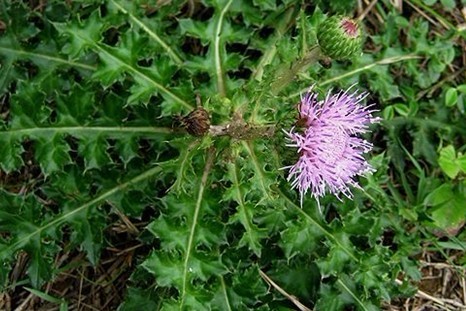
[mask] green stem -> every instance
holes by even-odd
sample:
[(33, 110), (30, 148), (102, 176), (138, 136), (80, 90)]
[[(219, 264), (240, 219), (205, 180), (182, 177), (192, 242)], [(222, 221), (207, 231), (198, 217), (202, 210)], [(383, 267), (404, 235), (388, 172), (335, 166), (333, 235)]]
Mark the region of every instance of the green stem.
[(295, 6), (291, 6), (285, 10), (278, 20), (278, 24), (274, 34), (267, 49), (264, 54), (261, 58), (257, 67), (254, 71), (252, 78), (254, 80), (261, 81), (264, 74), (265, 67), (270, 64), (271, 64), (277, 52), (277, 45), (290, 26), (293, 24), (296, 18), (296, 10)]
[[(347, 71), (341, 75), (333, 76), (327, 80), (321, 81), (318, 83), (320, 87), (327, 85), (354, 75), (358, 73), (366, 71), (380, 65), (390, 65), (390, 64), (408, 60), (417, 59), (422, 59), (422, 57), (414, 54), (405, 55), (390, 57), (377, 61), (355, 69), (351, 71)], [(303, 93), (304, 93), (308, 90), (308, 86), (306, 89), (303, 89), (291, 94), (287, 97), (288, 99), (298, 97)]]
[(304, 70), (310, 65), (314, 63), (320, 59), (321, 55), (321, 51), (319, 45), (314, 45), (304, 57), (293, 64), (291, 68), (280, 74), (275, 82), (271, 84), (272, 94), (276, 95), (287, 85), (292, 82), (294, 78), (299, 72)]

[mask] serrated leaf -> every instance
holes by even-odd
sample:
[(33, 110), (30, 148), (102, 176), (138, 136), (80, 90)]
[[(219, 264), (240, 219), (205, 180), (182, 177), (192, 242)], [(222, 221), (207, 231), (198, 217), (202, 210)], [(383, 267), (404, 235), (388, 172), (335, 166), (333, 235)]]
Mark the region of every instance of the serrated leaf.
[(246, 165), (254, 172), (250, 180), (250, 184), (253, 190), (257, 190), (262, 195), (260, 195), (263, 199), (256, 204), (262, 203), (262, 200), (272, 202), (274, 201), (272, 187), (276, 182), (277, 175), (272, 172), (265, 169), (267, 165), (271, 159), (270, 157), (264, 157), (260, 158), (256, 155), (259, 154), (264, 155), (270, 153), (270, 152), (265, 145), (257, 143), (252, 145), (250, 142), (243, 142), (242, 146), (245, 149), (249, 156), (249, 161), (246, 161)]
[(230, 276), (220, 276), (221, 287), (219, 287), (213, 299), (213, 305), (220, 309), (226, 308), (233, 310), (237, 310), (250, 309), (253, 305), (257, 310), (257, 301), (264, 300), (268, 292), (267, 284), (262, 280), (258, 271), (260, 269), (254, 263), (250, 267), (243, 269), (235, 269)]
[(325, 275), (332, 275), (339, 274), (342, 270), (346, 263), (350, 258), (345, 250), (342, 249), (337, 246), (331, 248), (327, 258), (318, 261), (317, 263), (322, 274)]
[(205, 58), (198, 57), (194, 57), (187, 61), (188, 66), (196, 71), (207, 72), (213, 81), (215, 81), (215, 88), (220, 96), (225, 97), (229, 91), (228, 87), (232, 84), (226, 72), (229, 68), (238, 68), (239, 62), (234, 60), (230, 57), (231, 53), (227, 53), (225, 46), (227, 43), (234, 42), (244, 43), (248, 37), (247, 31), (233, 27), (226, 16), (233, 2), (234, 1), (230, 0), (229, 1), (213, 2), (215, 10), (213, 15), (209, 22), (194, 21), (191, 19), (184, 19), (180, 20), (180, 28), (183, 35), (185, 33), (200, 39), (203, 45), (210, 45)]
[[(192, 106), (187, 102), (172, 92), (163, 82), (158, 80), (155, 72), (148, 71), (137, 65), (137, 53), (142, 46), (142, 42), (137, 33), (129, 31), (123, 36), (122, 43), (125, 48), (118, 49), (101, 43), (100, 37), (102, 30), (102, 24), (96, 23), (99, 17), (98, 13), (94, 13), (82, 23), (74, 24), (61, 24), (55, 23), (54, 25), (60, 33), (69, 37), (70, 43), (64, 52), (76, 57), (90, 48), (98, 54), (103, 63), (102, 67), (94, 73), (94, 78), (101, 80), (107, 85), (119, 77), (123, 72), (129, 74), (134, 77), (137, 83), (142, 83), (142, 89), (136, 87), (137, 98), (143, 95), (143, 99), (147, 99), (149, 86), (152, 93), (159, 92), (163, 98), (176, 108), (182, 107), (191, 110)], [(132, 102), (136, 99), (132, 97)]]
[[(18, 195), (14, 195), (1, 191), (0, 194), (0, 230), (4, 232), (6, 231), (11, 233), (12, 237), (7, 244), (16, 244), (20, 247), (27, 250), (31, 257), (32, 261), (28, 268), (29, 277), (32, 283), (35, 287), (39, 286), (49, 278), (51, 274), (50, 264), (51, 260), (46, 251), (47, 245), (43, 244), (39, 236), (35, 234), (39, 229), (42, 221), (47, 221), (39, 217), (42, 211), (42, 207), (37, 203), (37, 199), (32, 196), (23, 197)], [(0, 260), (4, 265), (12, 260), (15, 252), (19, 249), (11, 249), (7, 246), (0, 250)]]
[[(199, 146), (198, 142), (193, 142), (184, 148), (180, 147), (180, 154), (178, 158), (173, 161), (167, 162), (168, 168), (166, 169), (175, 171), (176, 175), (176, 179), (170, 189), (171, 190), (178, 194), (182, 193), (187, 193), (188, 177), (195, 173), (192, 166), (192, 160), (195, 154), (199, 153), (198, 146)], [(184, 145), (186, 143), (185, 139), (179, 140), (181, 141), (172, 140), (172, 145), (177, 146), (180, 144)]]
[(57, 110), (56, 108), (57, 118), (56, 125), (67, 126), (85, 125), (91, 118), (96, 110), (95, 103), (94, 93), (87, 89), (83, 88), (77, 84), (73, 84), (68, 94), (57, 97)]
[(8, 173), (15, 170), (19, 168), (23, 165), (23, 160), (21, 156), (24, 151), (24, 149), (19, 140), (16, 136), (8, 132), (0, 132), (0, 145), (2, 146), (0, 149), (0, 166), (4, 171)]
[(321, 277), (318, 267), (314, 264), (305, 267), (301, 266), (304, 261), (297, 261), (288, 263), (280, 263), (284, 266), (277, 266), (275, 271), (270, 272), (270, 277), (277, 281), (284, 290), (291, 292), (298, 297), (298, 300), (303, 302), (314, 300), (318, 293)]
[(40, 90), (40, 86), (34, 83), (27, 83), (23, 82), (18, 84), (18, 91), (12, 98), (10, 111), (12, 115), (10, 123), (9, 122), (11, 129), (33, 128), (46, 123), (50, 119), (51, 109), (46, 104), (46, 94)]
[(316, 249), (322, 236), (322, 232), (317, 228), (313, 226), (309, 226), (309, 223), (304, 220), (297, 220), (287, 224), (287, 230), (282, 231), (281, 235), (280, 246), (284, 250), (286, 258), (290, 259), (296, 255), (301, 254), (312, 253), (314, 249)]
[(207, 160), (201, 162), (203, 170), (201, 175), (188, 181), (194, 185), (193, 189), (197, 195), (193, 197), (182, 194), (177, 198), (174, 194), (167, 196), (163, 199), (170, 216), (161, 216), (147, 227), (154, 235), (160, 238), (163, 246), (162, 250), (154, 252), (143, 264), (146, 269), (155, 275), (160, 285), (166, 287), (175, 287), (179, 293), (179, 298), (172, 306), (177, 306), (181, 309), (194, 307), (204, 309), (206, 301), (211, 300), (208, 293), (204, 292), (201, 286), (194, 286), (199, 282), (204, 282), (213, 277), (226, 273), (227, 269), (219, 259), (218, 254), (211, 249), (226, 240), (223, 231), (214, 219), (209, 220), (208, 215), (213, 212), (209, 205), (208, 197), (212, 195), (207, 188), (214, 159), (214, 152), (211, 148), (207, 154)]
[[(108, 86), (119, 79), (122, 80), (121, 74), (128, 70), (128, 67), (135, 66), (135, 64), (138, 60), (138, 56), (143, 47), (143, 40), (137, 32), (130, 30), (122, 35), (116, 47), (105, 46), (99, 47), (100, 51), (99, 55), (102, 62), (93, 75), (93, 78), (101, 81), (106, 86)], [(110, 54), (113, 57), (109, 57)]]
[(126, 293), (126, 298), (124, 302), (119, 306), (119, 311), (137, 311), (145, 309), (154, 310), (158, 310), (159, 304), (158, 297), (152, 289), (144, 289), (129, 287)]
[(157, 277), (157, 283), (161, 286), (167, 287), (168, 286), (174, 286), (179, 288), (182, 286), (183, 274), (183, 266), (181, 260), (176, 258), (172, 258), (168, 255), (164, 255), (155, 253), (152, 253), (144, 262), (142, 266)]
[(67, 36), (70, 40), (68, 44), (63, 47), (62, 52), (75, 59), (83, 56), (87, 49), (92, 47), (92, 42), (99, 42), (101, 38), (101, 34), (104, 24), (100, 22), (102, 18), (98, 9), (92, 13), (84, 22), (80, 21), (71, 24), (57, 23), (52, 23), (61, 35)]
[(173, 61), (179, 65), (183, 63), (183, 61), (172, 45), (166, 42), (167, 38), (163, 38), (158, 34), (164, 33), (165, 29), (163, 27), (163, 21), (159, 19), (153, 18), (140, 18), (136, 12), (139, 7), (130, 2), (121, 0), (117, 1), (113, 0), (108, 3), (109, 10), (111, 11), (115, 9), (127, 15), (130, 19), (133, 24), (138, 26), (147, 33), (152, 40), (150, 41), (155, 41), (170, 57)]
[(88, 136), (84, 136), (80, 137), (79, 153), (84, 157), (85, 165), (87, 170), (101, 167), (111, 162), (111, 160), (107, 152), (109, 146), (105, 138), (99, 135), (95, 137)]
[[(27, 196), (13, 195), (0, 190), (0, 230), (11, 232), (12, 236), (0, 250), (0, 259), (3, 269), (13, 259), (16, 252), (24, 250), (36, 261), (29, 266), (34, 287), (39, 287), (45, 280), (49, 279), (48, 271), (51, 262), (45, 262), (50, 256), (60, 250), (51, 243), (45, 244), (43, 239), (49, 237), (56, 238), (60, 227), (67, 222), (77, 226), (79, 231), (76, 236), (81, 240), (73, 242), (82, 244), (86, 249), (91, 260), (96, 258), (99, 239), (94, 239), (102, 233), (103, 228), (89, 223), (84, 216), (93, 214), (87, 211), (99, 204), (119, 191), (124, 191), (130, 186), (141, 182), (161, 172), (159, 167), (154, 167), (115, 187), (109, 189), (93, 199), (78, 205), (74, 202), (68, 205), (66, 210), (55, 216), (44, 214), (40, 218), (43, 208), (38, 204), (39, 200), (32, 195)], [(74, 222), (77, 218), (79, 222)], [(5, 284), (5, 280), (1, 281)]]
[(102, 233), (102, 229), (105, 224), (104, 219), (98, 212), (82, 210), (84, 211), (80, 213), (76, 213), (69, 219), (74, 230), (72, 237), (73, 243), (79, 243), (86, 254), (88, 259), (93, 266), (97, 265), (99, 259), (103, 241)]
[(64, 166), (72, 162), (69, 152), (71, 150), (68, 144), (64, 141), (63, 137), (58, 136), (60, 135), (56, 135), (51, 138), (37, 138), (35, 146), (35, 156), (37, 161), (38, 161), (45, 176), (47, 176), (55, 172), (62, 170)]
[(230, 219), (230, 223), (238, 222), (242, 224), (245, 230), (243, 235), (239, 242), (239, 246), (248, 246), (256, 255), (260, 256), (261, 252), (261, 247), (260, 240), (266, 237), (266, 231), (259, 229), (257, 225), (253, 223), (254, 207), (252, 204), (245, 201), (246, 192), (245, 191), (245, 187), (241, 182), (238, 166), (234, 164), (228, 164), (229, 178), (233, 185), (225, 193), (224, 200), (234, 200), (237, 204), (237, 211)]
[(138, 156), (139, 147), (137, 138), (133, 136), (127, 136), (121, 138), (117, 140), (115, 147), (118, 151), (120, 158), (126, 166), (130, 161)]
[(169, 251), (173, 251), (178, 249), (185, 252), (188, 241), (188, 235), (189, 233), (188, 228), (184, 228), (178, 223), (170, 223), (171, 221), (165, 217), (161, 216), (157, 220), (150, 223), (147, 229), (156, 236), (162, 240), (162, 244), (163, 248)]
[(39, 287), (45, 283), (51, 276), (51, 264), (52, 262), (49, 257), (48, 260), (44, 256), (45, 253), (41, 249), (40, 241), (37, 240), (29, 245), (30, 249), (31, 259), (30, 265), (28, 266), (27, 273), (32, 285), (36, 287)]

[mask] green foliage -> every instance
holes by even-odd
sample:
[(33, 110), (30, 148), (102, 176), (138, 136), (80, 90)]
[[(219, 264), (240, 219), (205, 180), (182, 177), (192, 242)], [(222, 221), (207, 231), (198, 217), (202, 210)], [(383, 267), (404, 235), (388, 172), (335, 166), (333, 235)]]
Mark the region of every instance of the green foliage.
[(436, 226), (442, 229), (448, 229), (456, 227), (465, 221), (466, 209), (466, 198), (463, 187), (465, 186), (463, 184), (456, 188), (454, 184), (446, 183), (436, 189), (426, 197), (425, 202), (426, 205), (431, 207), (430, 211), (433, 222)]
[[(261, 278), (261, 272), (308, 307), (317, 310), (379, 310), (381, 303), (414, 292), (408, 281), (421, 278), (414, 258), (424, 241), (422, 226), (449, 231), (465, 222), (464, 159), (464, 84), (458, 86), (448, 71), (462, 53), (451, 29), (433, 37), (429, 23), (421, 16), (403, 17), (390, 5), (374, 6), (384, 21), (377, 33), (368, 27), (366, 53), (351, 62), (334, 62), (330, 69), (316, 63), (304, 69), (276, 96), (270, 86), (296, 62), (305, 57), (316, 41), (316, 26), (328, 12), (353, 12), (355, 1), (317, 1), (320, 7), (297, 0), (269, 1), (228, 0), (152, 2), (140, 0), (46, 1), (38, 11), (30, 3), (10, 0), (0, 3), (0, 20), (6, 24), (0, 38), (0, 285), (8, 291), (21, 286), (11, 281), (13, 266), (18, 254), (28, 254), (27, 270), (20, 281), (33, 294), (66, 310), (68, 302), (45, 292), (43, 286), (65, 269), (54, 260), (61, 253), (82, 250), (92, 266), (99, 265), (101, 252), (108, 244), (108, 228), (119, 214), (148, 223), (138, 239), (152, 251), (137, 261), (120, 310), (292, 310), (293, 304)], [(282, 130), (294, 126), (299, 93), (315, 83), (317, 91), (346, 88), (358, 81), (385, 120), (374, 131), (375, 152), (371, 161), (377, 172), (361, 181), (363, 189), (355, 189), (354, 201), (327, 196), (322, 201), (322, 215), (315, 201), (307, 197), (300, 208), (298, 196), (286, 180), (287, 171), (282, 168), (295, 162), (297, 154), (286, 147)], [(177, 116), (191, 112), (199, 103), (210, 113), (213, 126), (238, 126), (242, 134), (191, 136), (178, 126)], [(439, 1), (448, 11), (456, 8), (451, 1)], [(1, 176), (26, 176), (16, 180)], [(394, 281), (406, 276), (401, 286)], [(437, 1), (423, 1), (426, 7)]]
[(464, 173), (466, 172), (466, 156), (460, 153), (456, 154), (454, 147), (451, 145), (444, 148), (440, 151), (439, 160), (439, 165), (443, 172), (449, 177), (453, 179), (456, 178), (460, 171)]

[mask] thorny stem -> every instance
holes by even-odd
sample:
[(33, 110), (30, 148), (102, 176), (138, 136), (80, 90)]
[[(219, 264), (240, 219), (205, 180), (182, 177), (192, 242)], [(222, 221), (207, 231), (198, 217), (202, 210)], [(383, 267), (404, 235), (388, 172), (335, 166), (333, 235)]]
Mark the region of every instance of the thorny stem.
[(232, 121), (225, 125), (211, 125), (209, 131), (212, 136), (229, 136), (232, 138), (243, 140), (250, 140), (258, 138), (272, 137), (275, 131), (275, 126), (271, 125), (255, 125), (245, 122), (240, 113), (236, 113), (233, 117)]
[(299, 72), (305, 69), (310, 65), (314, 63), (320, 59), (321, 55), (321, 51), (319, 45), (314, 45), (304, 57), (293, 64), (290, 69), (285, 71), (280, 74), (275, 82), (271, 84), (272, 94), (276, 95), (287, 85), (290, 83)]

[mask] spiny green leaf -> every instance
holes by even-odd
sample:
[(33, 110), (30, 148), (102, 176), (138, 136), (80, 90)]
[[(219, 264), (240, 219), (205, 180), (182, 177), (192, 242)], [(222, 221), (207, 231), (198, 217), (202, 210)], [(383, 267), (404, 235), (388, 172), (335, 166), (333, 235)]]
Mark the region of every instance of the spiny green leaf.
[(0, 149), (0, 165), (3, 170), (8, 173), (15, 170), (19, 168), (23, 165), (23, 160), (21, 156), (23, 154), (24, 150), (23, 146), (22, 146), (20, 141), (16, 135), (13, 135), (7, 132), (0, 132), (0, 145), (2, 146)]
[(212, 301), (214, 307), (225, 310), (238, 310), (254, 308), (258, 309), (268, 292), (266, 283), (261, 279), (256, 265), (253, 264), (246, 269), (236, 269), (227, 276), (219, 276), (221, 286), (218, 288)]
[(273, 271), (268, 272), (268, 275), (279, 284), (282, 288), (288, 292), (292, 292), (298, 299), (298, 300), (303, 302), (314, 300), (317, 296), (320, 284), (321, 277), (318, 267), (314, 264), (308, 264), (304, 267), (303, 265), (306, 260), (293, 260), (286, 262), (277, 261), (275, 268)]
[(180, 153), (179, 157), (175, 160), (167, 162), (168, 167), (165, 169), (177, 172), (176, 173), (176, 179), (171, 187), (171, 191), (173, 191), (177, 194), (183, 193), (187, 193), (187, 185), (189, 185), (188, 179), (192, 177), (195, 173), (192, 164), (192, 160), (195, 154), (200, 152), (198, 148), (199, 144), (197, 141), (191, 142), (188, 143), (187, 147), (183, 148), (183, 146), (187, 143), (185, 138), (177, 140), (172, 140), (172, 145), (180, 149)]
[[(92, 265), (96, 265), (100, 257), (100, 253), (103, 241), (102, 232), (103, 223), (105, 223), (104, 218), (100, 212), (95, 209), (86, 209), (88, 210), (83, 210), (77, 213), (72, 214), (68, 220), (73, 228), (74, 230), (71, 236), (71, 240), (75, 243), (78, 242), (86, 253), (88, 259)], [(67, 212), (71, 214), (71, 210), (65, 208), (65, 213)]]
[(99, 168), (111, 162), (111, 160), (108, 154), (107, 149), (110, 147), (104, 137), (100, 136), (83, 136), (80, 138), (79, 153), (83, 156), (87, 170), (95, 168)]
[(53, 24), (60, 34), (65, 35), (71, 40), (63, 47), (62, 52), (74, 59), (84, 56), (84, 54), (88, 49), (93, 47), (92, 43), (101, 41), (101, 33), (105, 24), (100, 22), (102, 18), (98, 10), (91, 14), (91, 16), (84, 21), (78, 21), (72, 24), (56, 23)]
[(36, 159), (40, 164), (42, 170), (45, 176), (49, 175), (54, 172), (62, 170), (64, 166), (72, 162), (71, 158), (69, 153), (71, 149), (70, 148), (63, 138), (56, 134), (53, 138), (40, 138), (36, 140), (35, 149), (35, 155)]
[(129, 74), (135, 78), (136, 82), (142, 84), (135, 89), (138, 99), (142, 94), (145, 100), (149, 93), (156, 94), (159, 92), (165, 100), (169, 102), (175, 112), (184, 109), (192, 109), (191, 105), (174, 93), (156, 76), (156, 72), (148, 71), (138, 65), (137, 53), (142, 47), (142, 42), (139, 35), (130, 31), (122, 39), (122, 49), (118, 49), (101, 43), (100, 37), (103, 30), (102, 23), (97, 23), (99, 13), (93, 13), (88, 19), (79, 25), (71, 24), (61, 24), (55, 23), (54, 25), (61, 34), (67, 36), (71, 42), (68, 47), (64, 52), (74, 57), (83, 54), (87, 49), (91, 49), (98, 54), (103, 63), (102, 70), (97, 70), (93, 77), (99, 79), (103, 79), (104, 83), (108, 84), (118, 77), (124, 72)]
[(77, 84), (73, 84), (68, 94), (61, 96), (57, 96), (57, 118), (56, 125), (67, 126), (85, 125), (91, 118), (96, 110), (94, 93), (89, 90), (84, 88)]
[(183, 274), (183, 266), (182, 261), (178, 258), (174, 258), (168, 254), (159, 254), (153, 253), (146, 259), (142, 265), (145, 268), (150, 272), (156, 275), (158, 284), (165, 287), (172, 286), (176, 287), (181, 288), (182, 284)]
[(208, 23), (195, 21), (188, 19), (180, 20), (180, 27), (183, 34), (188, 34), (201, 39), (201, 42), (205, 45), (209, 44), (209, 49), (207, 53), (207, 58), (194, 57), (186, 63), (196, 71), (206, 71), (215, 82), (215, 88), (221, 96), (226, 96), (228, 92), (229, 81), (226, 71), (232, 67), (238, 67), (238, 61), (228, 61), (229, 56), (225, 48), (225, 44), (231, 42), (244, 42), (248, 36), (246, 30), (235, 29), (226, 17), (233, 0), (226, 1), (212, 2), (215, 8), (214, 15)]
[[(0, 260), (2, 269), (6, 269), (9, 262), (13, 259), (16, 252), (21, 250), (25, 250), (33, 257), (35, 261), (31, 268), (31, 277), (33, 277), (35, 287), (39, 287), (41, 282), (49, 278), (47, 274), (49, 270), (50, 264), (43, 261), (50, 257), (48, 253), (56, 253), (58, 250), (52, 246), (45, 251), (42, 239), (46, 237), (55, 236), (63, 224), (67, 222), (73, 223), (74, 219), (87, 215), (88, 209), (100, 204), (105, 200), (120, 191), (124, 191), (129, 187), (144, 181), (161, 172), (159, 167), (154, 167), (132, 178), (127, 181), (105, 191), (93, 199), (79, 205), (74, 204), (73, 209), (70, 204), (61, 214), (55, 216), (39, 217), (42, 210), (38, 204), (38, 200), (31, 196), (26, 197), (27, 204), (24, 204), (24, 198), (22, 196), (7, 194), (2, 191), (0, 194), (3, 198), (0, 201), (0, 230), (7, 230), (14, 233), (13, 237), (7, 241), (5, 246), (0, 251)], [(93, 228), (89, 227), (83, 232), (85, 236), (76, 235), (83, 240), (74, 242), (82, 244), (86, 248), (91, 259), (95, 259), (98, 239), (94, 239), (94, 234), (90, 235), (89, 230), (96, 232), (98, 237), (102, 229), (97, 226)], [(82, 217), (76, 225), (81, 229)], [(6, 284), (4, 279), (1, 284)], [(0, 275), (5, 275), (5, 273), (0, 273)], [(87, 223), (86, 219), (83, 223)]]
[(225, 201), (234, 200), (237, 204), (237, 211), (230, 219), (230, 223), (238, 222), (242, 224), (245, 230), (244, 234), (239, 242), (239, 246), (248, 246), (256, 255), (260, 256), (261, 252), (261, 247), (260, 240), (266, 237), (266, 233), (262, 230), (253, 222), (254, 208), (253, 204), (246, 202), (245, 199), (247, 193), (245, 189), (245, 185), (241, 182), (241, 178), (238, 165), (234, 164), (228, 164), (229, 170), (228, 176), (233, 185), (225, 192), (224, 199)]
[(11, 111), (12, 117), (10, 123), (10, 127), (14, 129), (19, 128), (29, 128), (38, 126), (46, 123), (49, 119), (52, 110), (46, 104), (46, 94), (40, 90), (40, 88), (37, 84), (24, 82), (19, 84), (17, 94), (12, 97), (11, 104)]
[(162, 247), (168, 251), (179, 250), (186, 252), (186, 248), (188, 240), (188, 236), (189, 232), (187, 227), (181, 227), (185, 224), (175, 223), (165, 217), (161, 216), (155, 221), (150, 224), (147, 228), (149, 231), (162, 240)]
[(314, 226), (310, 226), (308, 222), (303, 219), (299, 219), (288, 222), (287, 227), (281, 234), (280, 246), (284, 250), (286, 258), (290, 259), (291, 258), (299, 254), (310, 254), (317, 248), (321, 238), (323, 234), (319, 229)]
[(146, 309), (155, 310), (159, 310), (158, 302), (158, 298), (155, 294), (154, 290), (150, 289), (142, 289), (131, 287), (129, 287), (126, 293), (126, 298), (124, 302), (119, 306), (119, 311), (136, 311)]
[[(40, 227), (42, 221), (47, 222), (49, 217), (40, 217), (44, 211), (44, 207), (37, 203), (37, 198), (31, 195), (26, 197), (11, 194), (1, 191), (0, 194), (1, 199), (0, 202), (0, 231), (8, 231), (13, 235), (7, 242), (7, 246), (0, 250), (0, 260), (3, 264), (2, 269), (8, 267), (4, 264), (11, 262), (14, 257), (15, 253), (18, 249), (10, 249), (8, 246), (15, 243), (19, 248), (27, 250), (31, 257), (32, 262), (28, 269), (29, 277), (33, 285), (37, 287), (50, 277), (51, 271), (51, 260), (49, 250), (54, 245), (43, 244), (39, 236), (33, 235)], [(2, 284), (5, 284), (5, 280), (2, 280)]]
[(270, 164), (276, 164), (271, 161), (274, 158), (268, 157), (263, 157), (259, 158), (258, 155), (264, 155), (270, 152), (267, 147), (263, 144), (259, 142), (252, 144), (249, 142), (243, 142), (242, 146), (246, 151), (248, 155), (246, 158), (250, 160), (245, 162), (245, 164), (253, 173), (253, 174), (250, 180), (250, 184), (253, 190), (256, 190), (261, 194), (258, 196), (264, 198), (256, 204), (262, 203), (262, 200), (272, 202), (274, 202), (272, 185), (276, 184), (277, 175), (272, 172), (267, 170), (266, 167), (269, 166), (274, 167)]
[(43, 247), (41, 242), (37, 241), (34, 246), (30, 245), (31, 253), (31, 262), (27, 270), (27, 272), (33, 286), (40, 287), (44, 283), (51, 277), (52, 269), (52, 262), (51, 258), (45, 258), (45, 254), (46, 252), (41, 249), (45, 247)]
[(179, 55), (179, 53), (174, 50), (173, 46), (170, 45), (165, 41), (169, 38), (162, 38), (158, 33), (164, 33), (165, 29), (164, 30), (162, 26), (164, 21), (157, 19), (139, 18), (140, 12), (135, 11), (139, 8), (136, 6), (131, 6), (133, 3), (126, 1), (122, 1), (110, 0), (109, 3), (109, 10), (116, 10), (128, 15), (133, 25), (136, 25), (146, 32), (151, 40), (157, 42), (162, 48), (171, 58), (174, 62), (180, 65), (183, 61)]
[(133, 159), (137, 157), (138, 157), (138, 151), (139, 147), (137, 138), (134, 136), (127, 136), (125, 137), (121, 137), (121, 138), (117, 140), (115, 148), (118, 150), (118, 153), (125, 166)]

